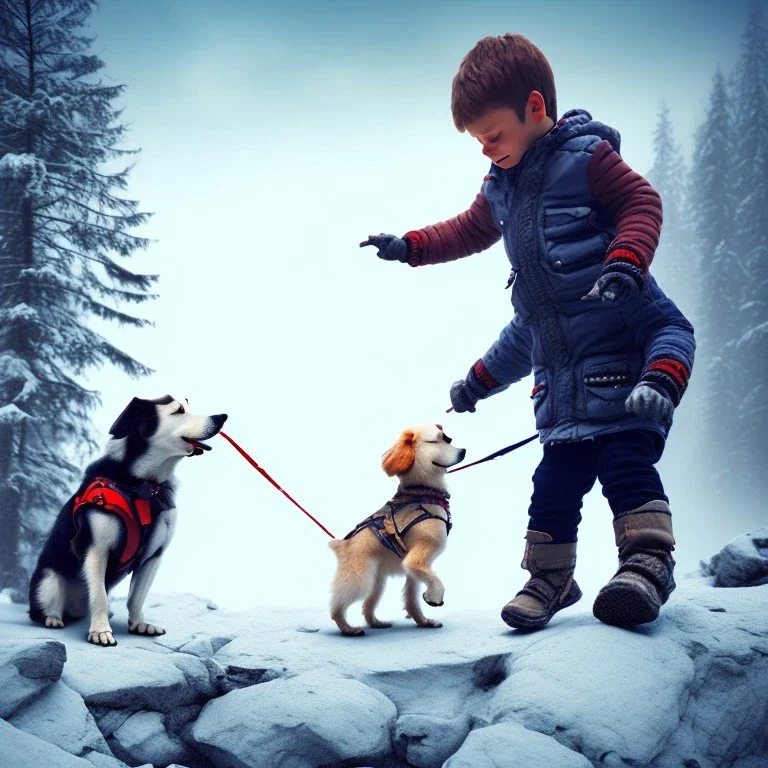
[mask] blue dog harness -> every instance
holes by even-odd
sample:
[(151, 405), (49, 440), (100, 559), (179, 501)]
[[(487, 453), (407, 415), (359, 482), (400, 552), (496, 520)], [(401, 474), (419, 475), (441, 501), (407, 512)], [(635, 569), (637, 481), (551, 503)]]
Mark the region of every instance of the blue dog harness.
[[(413, 526), (427, 519), (438, 519), (445, 523), (447, 535), (452, 527), (449, 505), (450, 494), (440, 489), (424, 486), (408, 486), (399, 488), (395, 496), (379, 510), (361, 522), (343, 538), (350, 539), (365, 528), (371, 528), (383, 545), (401, 559), (406, 555), (406, 548), (402, 538)], [(407, 524), (403, 529), (399, 529), (395, 520), (395, 514), (412, 505), (421, 513)], [(426, 509), (426, 505), (442, 507), (446, 514), (445, 518)]]

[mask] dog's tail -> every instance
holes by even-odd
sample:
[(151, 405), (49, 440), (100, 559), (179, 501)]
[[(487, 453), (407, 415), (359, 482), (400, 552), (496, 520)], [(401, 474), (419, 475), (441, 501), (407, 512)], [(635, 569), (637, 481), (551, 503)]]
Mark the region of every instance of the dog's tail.
[(29, 595), (28, 601), (29, 605), (28, 613), (32, 621), (39, 624), (44, 625), (45, 617), (38, 595), (38, 588), (42, 579), (42, 570), (38, 566), (35, 570), (30, 580)]
[(329, 546), (338, 556), (339, 550), (343, 548), (346, 544), (346, 539), (333, 539), (328, 542)]

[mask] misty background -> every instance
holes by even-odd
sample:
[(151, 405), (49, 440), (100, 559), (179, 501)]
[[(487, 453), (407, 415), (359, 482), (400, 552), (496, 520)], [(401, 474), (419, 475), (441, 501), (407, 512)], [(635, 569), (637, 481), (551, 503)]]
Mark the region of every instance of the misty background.
[[(502, 244), (460, 262), (417, 269), (381, 261), (357, 243), (376, 232), (403, 233), (455, 215), (470, 206), (489, 167), (476, 141), (454, 129), (450, 111), (450, 83), (461, 59), (480, 37), (512, 31), (526, 35), (545, 52), (556, 76), (559, 113), (579, 107), (620, 131), (625, 161), (645, 176), (654, 165), (654, 136), (663, 100), (685, 160), (689, 162), (717, 67), (729, 74), (738, 63), (749, 2), (510, 2), (283, 2), (165, 2), (104, 0), (89, 24), (107, 77), (128, 86), (119, 101), (130, 129), (124, 146), (142, 148), (126, 194), (154, 216), (137, 232), (156, 241), (130, 261), (132, 271), (160, 273), (159, 299), (140, 308), (155, 327), (140, 329), (93, 325), (156, 373), (136, 381), (108, 366), (90, 372), (84, 380), (102, 396), (92, 418), (104, 441), (109, 426), (131, 397), (184, 396), (194, 412), (230, 414), (225, 430), (338, 537), (385, 503), (397, 485), (380, 470), (380, 456), (410, 423), (439, 422), (472, 461), (535, 432), (528, 379), (478, 406), (476, 414), (445, 414), (449, 388), (491, 344), (512, 316)], [(152, 591), (187, 591), (209, 597), (223, 607), (324, 605), (336, 563), (325, 535), (260, 476), (222, 439), (212, 439), (213, 452), (179, 464), (178, 528)], [(522, 555), (533, 472), (542, 454), (536, 441), (513, 454), (448, 478), (455, 528), (435, 568), (447, 587), (444, 612), (465, 608), (499, 609), (523, 585)], [(715, 500), (706, 492), (697, 425), (707, 393), (695, 389), (701, 356), (658, 469), (671, 500), (680, 572), (693, 570), (731, 538), (765, 521), (765, 511), (741, 488), (727, 489)], [(617, 567), (610, 511), (597, 486), (585, 500), (579, 539), (578, 580), (589, 602)], [(683, 311), (695, 314), (693, 293), (664, 283), (661, 250), (652, 271)], [(381, 618), (399, 615), (399, 584), (392, 584), (382, 600)], [(115, 592), (127, 594), (128, 579)]]

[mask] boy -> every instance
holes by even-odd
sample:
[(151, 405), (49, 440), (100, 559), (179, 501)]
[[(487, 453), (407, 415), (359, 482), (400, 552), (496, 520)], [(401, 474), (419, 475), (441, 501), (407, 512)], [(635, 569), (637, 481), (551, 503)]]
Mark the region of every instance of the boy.
[(513, 319), (488, 351), (449, 392), (456, 412), (473, 412), (478, 401), (502, 391), (533, 371), (535, 379), (531, 395), (544, 455), (535, 473), (522, 566), (532, 577), (502, 611), (502, 619), (512, 627), (531, 631), (545, 626), (557, 611), (576, 603), (582, 594), (574, 579), (577, 533), (583, 497), (599, 478), (613, 513), (620, 568), (596, 598), (592, 612), (602, 622), (627, 627), (653, 621), (675, 587), (671, 512), (655, 465), (662, 453), (674, 410), (687, 386), (695, 349), (692, 326), (658, 286), (648, 270), (658, 243), (662, 219), (661, 199), (646, 180), (630, 168), (619, 155), (619, 134), (581, 110), (570, 110), (556, 123), (556, 95), (552, 70), (541, 51), (523, 36), (509, 34), (481, 39), (463, 60), (452, 84), (452, 111), (456, 127), (476, 138), (493, 164), (471, 208), (451, 220), (398, 236), (371, 236), (363, 245), (376, 245), (379, 257), (416, 266), (446, 262), (484, 250), (502, 238), (511, 264)]

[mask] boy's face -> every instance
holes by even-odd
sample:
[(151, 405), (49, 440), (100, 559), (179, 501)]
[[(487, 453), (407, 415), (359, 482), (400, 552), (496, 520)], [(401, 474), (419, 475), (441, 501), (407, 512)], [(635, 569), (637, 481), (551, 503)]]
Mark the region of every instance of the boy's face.
[(554, 122), (547, 116), (543, 106), (543, 98), (540, 102), (532, 96), (526, 106), (525, 119), (522, 123), (515, 110), (510, 107), (497, 107), (490, 109), (477, 119), (466, 124), (466, 129), (470, 136), (477, 139), (483, 147), (482, 152), (497, 166), (505, 170), (517, 165), (528, 148), (539, 138), (548, 132)]

